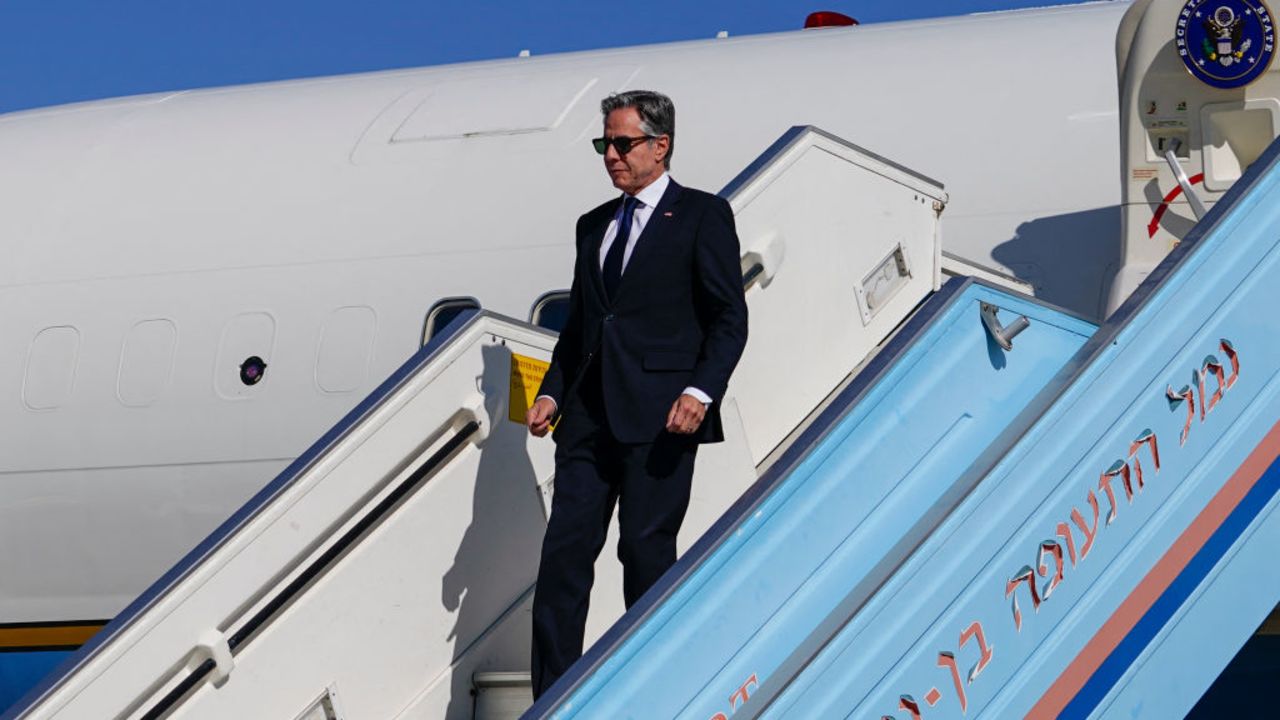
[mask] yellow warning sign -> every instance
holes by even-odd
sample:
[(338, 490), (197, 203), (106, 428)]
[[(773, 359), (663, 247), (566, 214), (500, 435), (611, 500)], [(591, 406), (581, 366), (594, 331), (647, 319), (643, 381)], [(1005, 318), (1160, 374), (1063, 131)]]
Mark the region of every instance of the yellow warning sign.
[(509, 416), (510, 420), (524, 425), (526, 413), (536, 398), (538, 390), (549, 367), (549, 363), (538, 359), (512, 353), (511, 358)]

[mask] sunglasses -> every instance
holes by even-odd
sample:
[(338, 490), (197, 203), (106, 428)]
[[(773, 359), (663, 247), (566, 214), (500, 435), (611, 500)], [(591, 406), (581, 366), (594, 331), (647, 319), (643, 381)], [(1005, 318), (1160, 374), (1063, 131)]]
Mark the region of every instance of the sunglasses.
[(604, 137), (592, 139), (592, 144), (595, 150), (598, 154), (603, 155), (607, 152), (608, 147), (611, 145), (616, 149), (619, 155), (626, 155), (633, 147), (641, 142), (654, 139), (657, 136), (648, 135), (636, 137), (627, 137), (623, 136), (611, 138)]

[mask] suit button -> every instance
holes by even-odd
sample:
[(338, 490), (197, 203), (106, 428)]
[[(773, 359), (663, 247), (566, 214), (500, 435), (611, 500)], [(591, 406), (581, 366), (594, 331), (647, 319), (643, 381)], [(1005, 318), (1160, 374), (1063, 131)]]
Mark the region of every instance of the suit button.
[(615, 318), (615, 315), (611, 314), (609, 314), (605, 316), (604, 321), (607, 322), (613, 322)]

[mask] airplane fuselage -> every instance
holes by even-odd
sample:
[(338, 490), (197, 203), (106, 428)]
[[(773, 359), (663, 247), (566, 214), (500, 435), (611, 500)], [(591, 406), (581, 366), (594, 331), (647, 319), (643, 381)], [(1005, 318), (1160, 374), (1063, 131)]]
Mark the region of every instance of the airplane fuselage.
[[(1117, 100), (1113, 44), (1125, 3), (1105, 4), (662, 45), (147, 96), (0, 116), (0, 192), (7, 201), (0, 225), (7, 261), (0, 266), (0, 426), (3, 430), (0, 578), (0, 622), (108, 618), (421, 345), (433, 306), (459, 297), (508, 315), (527, 318), (540, 297), (569, 287), (575, 217), (614, 193), (587, 140), (600, 132), (599, 99), (616, 90), (651, 86), (673, 96), (679, 111), (672, 174), (686, 185), (717, 191), (787, 127), (813, 124), (946, 183), (951, 199), (944, 218), (946, 250), (1029, 281), (1043, 298), (1098, 317), (1119, 261), (1120, 199)], [(258, 383), (241, 377), (256, 357), (266, 369)]]

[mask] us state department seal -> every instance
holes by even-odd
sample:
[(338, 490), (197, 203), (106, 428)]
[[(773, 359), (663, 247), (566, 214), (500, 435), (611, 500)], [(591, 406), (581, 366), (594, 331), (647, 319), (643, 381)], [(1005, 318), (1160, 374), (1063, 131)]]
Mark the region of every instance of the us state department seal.
[(1210, 86), (1227, 89), (1245, 86), (1266, 72), (1275, 53), (1275, 34), (1271, 12), (1262, 0), (1187, 0), (1178, 16), (1175, 38), (1177, 50), (1184, 64), (1192, 75)]

